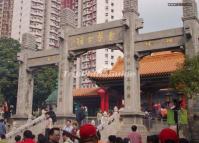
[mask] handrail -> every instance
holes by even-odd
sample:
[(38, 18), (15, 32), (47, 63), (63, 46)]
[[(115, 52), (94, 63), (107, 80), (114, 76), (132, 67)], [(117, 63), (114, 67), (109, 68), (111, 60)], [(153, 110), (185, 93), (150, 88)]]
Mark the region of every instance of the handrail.
[(36, 124), (41, 122), (46, 118), (44, 117), (46, 116), (42, 115), (37, 118), (33, 120), (29, 121), (24, 125), (20, 126), (19, 128), (15, 129), (10, 132), (6, 134), (6, 138), (11, 138), (16, 135), (31, 127), (35, 126)]
[(99, 126), (98, 124), (97, 128), (100, 132), (101, 131), (113, 122), (117, 119), (120, 119), (116, 117), (119, 117), (119, 113), (117, 112), (115, 112), (109, 117), (108, 118), (103, 124), (102, 122)]

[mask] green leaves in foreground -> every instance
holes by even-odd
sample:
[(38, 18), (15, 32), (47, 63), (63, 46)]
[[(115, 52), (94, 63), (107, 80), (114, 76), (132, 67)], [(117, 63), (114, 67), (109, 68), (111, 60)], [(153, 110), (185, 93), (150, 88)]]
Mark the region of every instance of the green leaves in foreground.
[(199, 94), (199, 55), (192, 58), (186, 58), (185, 62), (182, 68), (181, 68), (171, 75), (171, 83), (173, 87), (177, 90), (182, 92), (189, 97), (193, 96), (191, 95), (195, 95)]
[[(0, 41), (0, 90), (1, 98), (2, 96), (12, 104), (15, 104), (16, 97), (17, 93), (18, 75), (18, 67), (19, 65), (17, 59), (17, 52), (21, 51), (20, 50), (20, 46), (19, 42), (10, 38), (1, 38)], [(0, 102), (2, 102), (1, 100)], [(2, 101), (2, 98), (1, 99)]]

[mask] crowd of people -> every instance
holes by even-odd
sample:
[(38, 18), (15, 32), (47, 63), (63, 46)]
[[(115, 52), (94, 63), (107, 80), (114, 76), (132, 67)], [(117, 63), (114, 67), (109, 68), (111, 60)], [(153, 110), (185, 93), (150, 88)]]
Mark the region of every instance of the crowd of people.
[[(76, 118), (75, 120), (67, 119), (65, 120), (65, 124), (61, 127), (57, 127), (57, 118), (55, 112), (54, 112), (52, 107), (48, 108), (43, 108), (41, 113), (45, 115), (45, 132), (39, 133), (41, 134), (34, 135), (31, 130), (26, 130), (23, 132), (23, 136), (17, 135), (16, 134), (15, 141), (17, 143), (107, 143), (145, 143), (145, 142), (141, 136), (141, 134), (137, 131), (137, 127), (136, 125), (132, 125), (131, 129), (132, 131), (123, 138), (114, 135), (110, 135), (107, 139), (102, 141), (101, 138), (100, 132), (97, 128), (97, 125), (101, 124), (107, 120), (112, 114), (111, 112), (103, 112), (99, 111), (97, 114), (97, 118), (96, 123), (94, 120), (90, 121), (89, 122), (86, 118), (86, 110), (85, 106), (80, 106), (80, 107), (76, 112)], [(184, 139), (179, 139), (177, 133), (173, 129), (167, 128), (162, 130), (159, 134), (155, 135), (147, 136), (147, 138), (146, 142), (149, 143), (188, 143), (188, 140)], [(1, 138), (0, 143), (8, 143), (6, 139), (6, 129), (5, 122), (2, 118), (0, 121), (0, 136)], [(114, 111), (118, 112), (118, 109), (114, 108)]]
[(183, 98), (178, 101), (176, 100), (178, 99), (173, 99), (173, 101), (169, 101), (159, 102), (153, 103), (153, 104), (151, 108), (147, 108), (142, 110), (145, 114), (146, 119), (147, 118), (156, 119), (161, 119), (166, 121), (167, 119), (168, 114), (169, 112), (167, 111), (172, 110), (179, 110), (183, 109), (186, 110), (187, 106), (186, 100), (182, 97)]
[[(39, 134), (36, 136), (29, 130), (25, 130), (23, 133), (23, 137), (19, 136), (20, 135), (15, 136), (15, 143), (145, 143), (142, 138), (140, 133), (137, 131), (137, 127), (136, 125), (132, 125), (131, 129), (133, 130), (128, 134), (127, 134), (125, 138), (120, 137), (115, 135), (109, 135), (106, 141), (105, 140), (101, 140), (101, 136), (100, 133), (94, 125), (90, 124), (87, 123), (79, 127), (75, 126), (75, 128), (74, 129), (71, 123), (71, 120), (66, 120), (66, 124), (63, 129), (55, 127), (54, 127), (50, 129), (47, 136), (43, 134)], [(177, 134), (174, 130), (169, 128), (165, 128), (157, 135), (147, 136), (147, 140), (145, 141), (148, 143), (189, 143), (187, 139), (183, 138), (179, 139)], [(1, 140), (0, 143), (9, 143), (7, 142), (6, 141), (5, 136), (1, 136)]]
[(8, 122), (9, 118), (12, 116), (14, 107), (13, 105), (9, 105), (7, 101), (4, 101), (2, 105), (0, 107), (0, 117), (2, 120), (3, 118), (5, 122)]

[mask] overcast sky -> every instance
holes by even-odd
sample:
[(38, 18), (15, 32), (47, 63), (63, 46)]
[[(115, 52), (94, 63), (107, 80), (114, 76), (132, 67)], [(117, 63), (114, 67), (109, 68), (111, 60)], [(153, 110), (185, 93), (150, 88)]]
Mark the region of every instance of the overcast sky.
[[(142, 33), (161, 30), (166, 29), (178, 27), (182, 26), (182, 19), (181, 21), (182, 13), (182, 8), (181, 6), (177, 6), (173, 7), (174, 6), (168, 6), (168, 2), (169, 3), (183, 2), (180, 0), (138, 0), (139, 4), (139, 9), (140, 17), (144, 19), (144, 27), (141, 31)], [(198, 4), (199, 2), (199, 0), (195, 0), (197, 1)], [(199, 9), (199, 3), (198, 5), (198, 11)]]

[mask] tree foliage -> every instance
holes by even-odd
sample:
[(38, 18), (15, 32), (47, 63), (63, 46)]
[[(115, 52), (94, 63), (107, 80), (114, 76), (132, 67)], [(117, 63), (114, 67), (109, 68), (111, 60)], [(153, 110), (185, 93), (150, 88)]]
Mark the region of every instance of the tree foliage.
[(176, 72), (171, 75), (171, 83), (173, 87), (177, 90), (182, 92), (189, 97), (193, 97), (191, 96), (199, 94), (199, 55), (192, 58), (188, 58), (188, 56), (185, 60), (185, 62), (183, 66), (184, 67), (179, 68)]
[(34, 76), (34, 92), (33, 105), (33, 109), (38, 109), (36, 108), (41, 107), (44, 102), (52, 92), (56, 89), (57, 85), (58, 73), (58, 68), (55, 66), (46, 66), (48, 67), (43, 67), (39, 69), (40, 70), (36, 72)]
[[(2, 102), (3, 98), (9, 101), (10, 104), (16, 105), (16, 101), (18, 84), (18, 76), (19, 64), (17, 60), (17, 54), (20, 50), (20, 46), (19, 42), (10, 38), (1, 38), (0, 41), (0, 102)], [(57, 84), (57, 78), (58, 72), (57, 67), (51, 67), (43, 67), (39, 69), (39, 72), (34, 73), (34, 89), (33, 108), (35, 108), (41, 105), (52, 91), (56, 88)]]
[(18, 68), (17, 53), (20, 49), (20, 45), (19, 42), (10, 38), (1, 38), (0, 41), (0, 95), (1, 95), (7, 100), (13, 104), (15, 103), (17, 91), (18, 75)]

